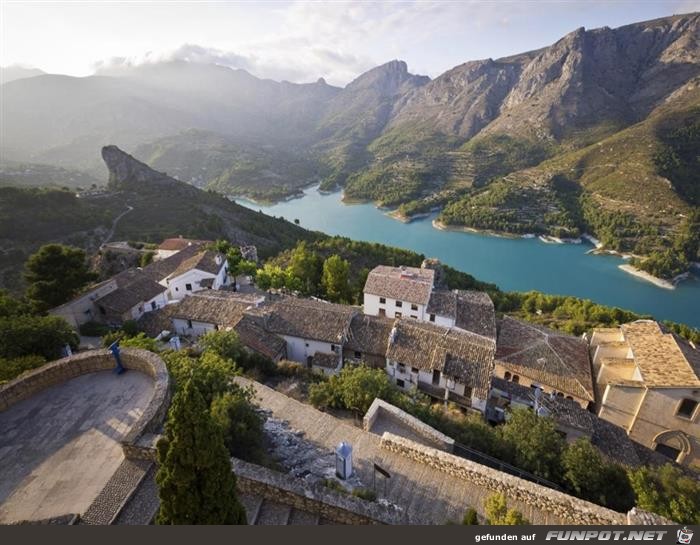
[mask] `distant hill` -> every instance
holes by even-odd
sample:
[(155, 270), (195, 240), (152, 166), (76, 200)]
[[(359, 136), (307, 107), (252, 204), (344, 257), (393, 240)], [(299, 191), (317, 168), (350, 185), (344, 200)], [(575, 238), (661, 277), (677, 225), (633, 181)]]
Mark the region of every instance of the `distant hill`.
[(28, 163), (23, 163), (11, 161), (0, 161), (0, 186), (35, 187), (65, 187), (79, 189), (86, 189), (104, 184), (98, 179), (82, 171), (67, 169), (51, 165)]
[(4, 67), (0, 67), (0, 85), (12, 81), (36, 76), (44, 74), (42, 70), (35, 68), (27, 68), (15, 65)]
[[(7, 160), (55, 165), (103, 178), (104, 167), (98, 159), (99, 147), (109, 141), (185, 181), (224, 193), (240, 193), (260, 199), (277, 199), (296, 194), (309, 181), (319, 179), (323, 188), (342, 187), (347, 200), (369, 200), (395, 208), (405, 217), (441, 209), (440, 221), (453, 226), (570, 236), (586, 231), (603, 240), (608, 248), (649, 256), (688, 244), (678, 239), (694, 227), (686, 221), (698, 206), (697, 110), (700, 105), (700, 13), (690, 13), (613, 28), (577, 29), (546, 48), (498, 59), (468, 61), (432, 79), (410, 73), (405, 62), (395, 60), (369, 70), (342, 89), (324, 83), (294, 84), (257, 78), (243, 70), (179, 61), (148, 64), (84, 78), (43, 75), (3, 83), (1, 94), (0, 153)], [(694, 259), (691, 247), (685, 261)], [(661, 272), (667, 277), (676, 266)]]
[[(74, 192), (58, 189), (0, 187), (0, 286), (16, 289), (21, 286), (21, 271), (25, 259), (40, 246), (50, 242), (60, 242), (85, 248), (90, 253), (95, 253), (114, 226), (113, 240), (134, 240), (158, 242), (167, 237), (182, 236), (200, 239), (224, 238), (240, 244), (256, 244), (261, 256), (265, 257), (294, 246), (300, 240), (314, 240), (319, 236), (280, 218), (275, 218), (247, 209), (217, 194), (204, 191), (155, 171), (114, 146), (107, 146), (101, 151), (110, 174), (106, 193), (78, 199)], [(114, 220), (125, 212), (122, 217), (115, 226)]]

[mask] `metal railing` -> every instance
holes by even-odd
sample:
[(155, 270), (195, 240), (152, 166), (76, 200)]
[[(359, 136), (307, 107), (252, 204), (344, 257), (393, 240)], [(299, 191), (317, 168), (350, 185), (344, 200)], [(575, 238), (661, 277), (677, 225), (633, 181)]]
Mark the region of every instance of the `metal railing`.
[(555, 483), (511, 465), (498, 459), (467, 446), (460, 443), (455, 442), (453, 454), (472, 461), (509, 474), (553, 489), (559, 491), (564, 491), (561, 487)]

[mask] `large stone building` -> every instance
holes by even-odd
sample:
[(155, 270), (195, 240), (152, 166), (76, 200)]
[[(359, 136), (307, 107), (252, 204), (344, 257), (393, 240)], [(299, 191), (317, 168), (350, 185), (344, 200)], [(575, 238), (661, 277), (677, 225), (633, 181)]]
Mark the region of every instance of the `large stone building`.
[(590, 342), (598, 399), (598, 415), (623, 428), (632, 439), (682, 464), (700, 467), (700, 352), (695, 345), (666, 330), (656, 321), (640, 320), (619, 327), (594, 330)]
[(568, 335), (506, 316), (500, 322), (498, 336), (494, 377), (529, 387), (538, 387), (545, 393), (573, 400), (585, 409), (594, 406), (595, 396), (588, 347), (588, 343), (583, 339)]

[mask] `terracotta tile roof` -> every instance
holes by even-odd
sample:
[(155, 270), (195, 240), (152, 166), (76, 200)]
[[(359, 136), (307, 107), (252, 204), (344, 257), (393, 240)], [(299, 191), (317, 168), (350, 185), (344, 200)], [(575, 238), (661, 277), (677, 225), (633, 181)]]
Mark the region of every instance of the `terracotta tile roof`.
[(173, 255), (161, 260), (155, 261), (143, 268), (143, 272), (156, 282), (163, 280), (170, 275), (185, 261), (191, 258), (202, 251), (202, 245), (193, 244), (187, 247)]
[(169, 304), (157, 310), (145, 313), (138, 321), (138, 326), (139, 330), (144, 332), (148, 337), (157, 337), (163, 330), (173, 331), (172, 318), (178, 304)]
[(487, 399), (494, 360), (495, 342), (478, 335), (456, 328), (448, 328), (408, 319), (396, 320), (395, 333), (389, 343), (387, 354), (388, 359), (427, 371), (439, 370), (474, 389), (477, 396), (483, 399)]
[(193, 244), (202, 245), (206, 243), (206, 241), (189, 239), (180, 237), (174, 238), (165, 239), (158, 247), (159, 250), (172, 251), (179, 251)]
[(348, 338), (344, 346), (349, 350), (356, 351), (368, 354), (386, 356), (390, 333), (395, 321), (389, 318), (372, 316), (361, 314), (357, 314), (351, 321)]
[(340, 361), (338, 355), (318, 352), (316, 352), (312, 358), (312, 366), (317, 366), (330, 369), (334, 369), (338, 367)]
[(233, 328), (237, 333), (242, 343), (250, 349), (274, 360), (285, 355), (286, 347), (286, 341), (277, 335), (267, 332), (262, 326), (260, 318), (251, 314), (244, 314), (238, 322)]
[(496, 361), (515, 374), (527, 377), (537, 383), (578, 398), (594, 401), (595, 397), (591, 367), (587, 342), (581, 339), (505, 316), (501, 323), (498, 335), (496, 357)]
[[(194, 269), (217, 275), (225, 263), (224, 256), (215, 251), (205, 250), (198, 253), (182, 261), (173, 272), (167, 276), (174, 278)], [(221, 261), (217, 264), (217, 258)]]
[(427, 305), (431, 295), (435, 273), (433, 270), (408, 267), (377, 266), (369, 273), (364, 288), (364, 293), (390, 298), (417, 304)]
[(700, 351), (678, 336), (663, 329), (657, 322), (649, 320), (640, 320), (621, 326), (626, 341), (629, 345), (633, 354), (634, 362), (640, 370), (644, 384), (648, 386), (685, 387), (691, 387), (695, 388), (700, 386)]
[(291, 297), (285, 297), (266, 305), (264, 312), (264, 326), (267, 331), (280, 335), (284, 335), (336, 344), (342, 344), (347, 340), (351, 321), (354, 316), (359, 313), (357, 308), (345, 305), (341, 305), (306, 299)]
[(245, 312), (252, 304), (249, 298), (240, 296), (236, 292), (206, 291), (187, 296), (174, 306), (172, 317), (213, 324), (223, 327), (232, 327), (241, 319)]
[(106, 309), (109, 312), (121, 315), (140, 304), (148, 301), (167, 290), (167, 288), (159, 284), (140, 271), (131, 270), (126, 274), (122, 274), (117, 281), (118, 288), (95, 301), (95, 304)]

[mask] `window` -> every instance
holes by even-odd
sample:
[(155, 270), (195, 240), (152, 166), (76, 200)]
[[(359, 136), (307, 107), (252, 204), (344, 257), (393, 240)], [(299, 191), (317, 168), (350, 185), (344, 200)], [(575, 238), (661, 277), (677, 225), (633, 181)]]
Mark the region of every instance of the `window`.
[(405, 387), (405, 383), (404, 380), (398, 379), (396, 381), (396, 385), (401, 388), (403, 388)]
[(418, 319), (418, 316), (414, 315), (409, 316), (414, 319)]
[(216, 323), (214, 326), (214, 330), (217, 331), (219, 330), (219, 327)]
[(386, 316), (386, 312), (385, 309), (379, 309), (379, 316)]
[(380, 297), (379, 300), (380, 304), (385, 304), (386, 302), (386, 298), (384, 297)]
[(354, 357), (359, 359), (359, 358), (363, 357), (362, 356), (361, 352), (357, 351), (354, 352)]
[(190, 329), (192, 329), (193, 325), (191, 320), (188, 319), (187, 322), (187, 327)]
[(435, 322), (435, 314), (430, 314), (429, 319), (430, 322)]
[(681, 452), (680, 450), (671, 446), (659, 443), (655, 447), (655, 451), (667, 457), (672, 460), (676, 460)]
[(419, 369), (414, 367), (412, 367), (411, 370), (413, 373), (418, 373), (419, 371)]
[(106, 311), (104, 307), (103, 306), (99, 306), (99, 310), (102, 315), (106, 315)]
[(175, 287), (175, 291), (179, 291), (179, 288), (177, 287)]
[(683, 418), (692, 419), (695, 410), (698, 405), (697, 401), (691, 399), (685, 398), (680, 402), (676, 415)]
[(331, 348), (332, 352), (336, 352), (337, 348), (337, 346), (333, 344), (331, 344)]
[(506, 371), (504, 375), (504, 380), (508, 381), (510, 380), (512, 375), (511, 374), (510, 372)]
[(402, 306), (402, 301), (398, 301), (398, 299), (395, 303), (395, 306), (399, 308), (403, 307)]
[(191, 283), (187, 283), (185, 286), (186, 290), (188, 291), (192, 291), (192, 285)]
[(157, 303), (154, 301), (152, 301), (151, 304), (151, 308), (152, 310), (156, 310), (157, 306)]
[(411, 310), (413, 310), (417, 311), (418, 309), (418, 305), (414, 304), (411, 304)]
[(404, 373), (405, 373), (405, 365), (400, 363), (399, 362), (398, 367), (399, 372)]
[(399, 318), (403, 315), (402, 314), (401, 312), (395, 312), (395, 318)]
[(519, 376), (517, 375), (513, 375), (512, 378), (512, 382), (515, 383), (519, 383)]
[(305, 347), (309, 348), (307, 347), (309, 347), (309, 343), (305, 343)]

